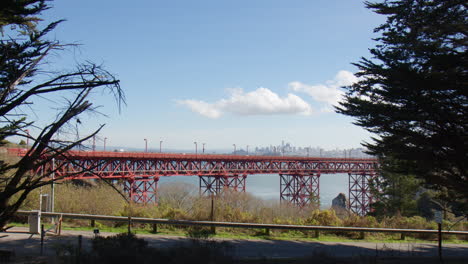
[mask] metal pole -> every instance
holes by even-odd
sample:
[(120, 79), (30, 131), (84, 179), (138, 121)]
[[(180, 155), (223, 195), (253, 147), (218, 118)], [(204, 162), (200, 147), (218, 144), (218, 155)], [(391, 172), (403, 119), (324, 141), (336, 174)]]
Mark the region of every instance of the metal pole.
[(92, 150), (94, 152), (96, 148), (95, 138), (95, 134), (93, 137), (93, 141)]
[(82, 235), (79, 235), (78, 237), (78, 241), (77, 256), (77, 263), (81, 263), (81, 258), (82, 242)]
[(162, 150), (162, 142), (163, 142), (161, 139), (160, 143), (160, 147), (159, 151), (161, 154)]
[(233, 144), (234, 150), (234, 155), (236, 152), (236, 144)]
[(194, 142), (195, 146), (195, 154), (197, 154), (197, 142)]
[(145, 143), (145, 152), (147, 152), (147, 139), (144, 139)]
[(249, 153), (249, 145), (247, 145), (246, 150), (248, 156)]
[(55, 190), (55, 158), (53, 158), (52, 161), (52, 170), (51, 179), (52, 177), (51, 191), (50, 208), (51, 212), (54, 212), (54, 208)]
[[(352, 187), (351, 182), (351, 173), (348, 173), (348, 202), (347, 207), (349, 210), (350, 211), (352, 210), (351, 205), (351, 185)], [(349, 213), (348, 214), (349, 216)]]
[[(39, 210), (41, 213), (42, 209), (42, 185), (40, 188), (39, 203)], [(41, 168), (41, 177), (44, 177), (44, 166), (45, 166), (44, 164)]]
[(105, 137), (104, 140), (104, 151), (106, 151), (106, 145), (107, 137)]
[(43, 255), (44, 239), (45, 233), (44, 224), (41, 224), (41, 229), (40, 233), (41, 232), (40, 253), (41, 257)]
[[(214, 222), (215, 215), (214, 214), (214, 194), (215, 193), (211, 192), (211, 210), (210, 217), (212, 222)], [(215, 226), (211, 226), (211, 233), (214, 234), (216, 233), (216, 228)]]
[(442, 229), (442, 224), (440, 223), (438, 223), (438, 252), (439, 258), (441, 263), (443, 263), (442, 256), (442, 231), (441, 233)]
[(205, 150), (205, 144), (207, 143), (202, 143), (202, 147), (203, 147), (202, 153), (204, 154)]

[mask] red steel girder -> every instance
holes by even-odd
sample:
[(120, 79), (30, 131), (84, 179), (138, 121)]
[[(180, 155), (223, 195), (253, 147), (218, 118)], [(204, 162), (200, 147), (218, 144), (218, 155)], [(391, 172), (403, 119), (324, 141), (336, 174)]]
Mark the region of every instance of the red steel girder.
[(284, 201), (293, 204), (302, 208), (303, 207), (311, 204), (319, 206), (320, 204), (320, 187), (319, 183), (320, 177), (320, 173), (313, 173), (315, 174), (303, 175), (288, 175), (280, 174), (280, 201), (283, 202)]
[(246, 183), (245, 185), (247, 175), (214, 175), (216, 176), (210, 175), (208, 176), (202, 175), (199, 176), (200, 188), (200, 195), (204, 195), (208, 196), (215, 195), (220, 195), (224, 191), (228, 189), (239, 192), (245, 192), (246, 188)]
[(374, 171), (378, 165), (376, 160), (370, 159), (345, 159), (323, 158), (281, 157), (241, 156), (237, 156), (235, 161), (230, 155), (199, 155), (195, 157), (188, 155), (173, 154), (171, 158), (166, 154), (136, 157), (131, 156), (125, 157), (120, 157), (118, 152), (115, 157), (85, 156), (67, 156), (67, 159), (59, 159), (55, 160), (56, 170), (56, 177), (64, 177), (76, 179), (97, 178), (103, 177), (114, 179), (133, 177), (141, 177), (187, 175), (199, 175), (212, 176), (230, 174), (242, 175), (247, 174), (278, 174), (301, 175), (309, 174), (319, 171), (323, 174), (342, 173), (368, 173)]
[(124, 186), (124, 192), (128, 194), (130, 200), (136, 203), (151, 204), (157, 204), (157, 189), (159, 177), (153, 177), (149, 178), (129, 178), (125, 181)]
[[(283, 175), (295, 176), (304, 175), (347, 173), (355, 175), (373, 175), (379, 166), (377, 159), (352, 159), (316, 157), (297, 157), (221, 155), (197, 154), (153, 153), (111, 152), (69, 151), (39, 169), (37, 173), (46, 173), (54, 170), (55, 178), (64, 179), (94, 179), (99, 178), (133, 180), (127, 189), (134, 200), (146, 202), (153, 200), (147, 196), (152, 193), (156, 196), (156, 183), (136, 183), (140, 180), (155, 177), (184, 175), (189, 176), (202, 175), (202, 177), (213, 176), (215, 187), (206, 187), (214, 185), (208, 180), (203, 183), (205, 188), (217, 194), (220, 190), (216, 185), (223, 186), (227, 185), (245, 191), (245, 180), (238, 183), (225, 183), (219, 175), (280, 174), (284, 183), (281, 193), (282, 200), (289, 200), (298, 205), (309, 203), (302, 200), (301, 186), (291, 186), (292, 181), (298, 181), (297, 177), (290, 179)], [(349, 189), (350, 206), (351, 210), (359, 214), (364, 214), (368, 211), (372, 198), (368, 192), (367, 177), (356, 179), (360, 176), (350, 176)], [(304, 192), (318, 196), (318, 182), (316, 183), (304, 183), (304, 186), (317, 186), (317, 190), (308, 190), (304, 187)], [(26, 155), (27, 149), (8, 149), (8, 153), (21, 156)]]
[(349, 209), (354, 213), (361, 216), (365, 215), (371, 211), (371, 205), (373, 202), (373, 197), (370, 188), (369, 184), (371, 180), (375, 177), (375, 173), (359, 173), (361, 174), (348, 173), (349, 177)]

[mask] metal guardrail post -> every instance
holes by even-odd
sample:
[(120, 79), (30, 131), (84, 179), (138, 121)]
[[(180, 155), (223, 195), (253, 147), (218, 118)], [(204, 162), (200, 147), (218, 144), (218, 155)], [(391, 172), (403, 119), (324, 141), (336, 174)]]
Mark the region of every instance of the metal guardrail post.
[(130, 216), (128, 216), (128, 234), (131, 234), (132, 221), (132, 217)]
[(359, 237), (359, 239), (365, 239), (365, 232), (361, 231)]
[(57, 230), (56, 234), (60, 236), (61, 235), (62, 227), (63, 215), (60, 215), (58, 222)]

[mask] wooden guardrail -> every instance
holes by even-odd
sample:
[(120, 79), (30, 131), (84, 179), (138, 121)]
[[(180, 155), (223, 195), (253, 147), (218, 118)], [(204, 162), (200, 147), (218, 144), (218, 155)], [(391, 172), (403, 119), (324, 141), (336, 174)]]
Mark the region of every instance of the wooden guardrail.
[[(103, 221), (128, 222), (130, 219), (132, 223), (163, 224), (168, 225), (193, 226), (220, 227), (225, 227), (255, 229), (272, 229), (289, 230), (312, 231), (333, 231), (356, 232), (392, 233), (409, 234), (438, 234), (438, 230), (412, 229), (375, 228), (361, 227), (345, 227), (323, 226), (290, 225), (272, 224), (245, 223), (227, 222), (203, 221), (177, 220), (134, 217), (115, 216), (97, 215), (81, 214), (67, 213), (41, 212), (41, 217), (59, 217), (73, 219), (100, 220)], [(460, 231), (442, 230), (441, 233), (445, 235), (468, 235), (468, 231)], [(17, 215), (27, 216), (39, 213), (36, 211), (18, 211)]]

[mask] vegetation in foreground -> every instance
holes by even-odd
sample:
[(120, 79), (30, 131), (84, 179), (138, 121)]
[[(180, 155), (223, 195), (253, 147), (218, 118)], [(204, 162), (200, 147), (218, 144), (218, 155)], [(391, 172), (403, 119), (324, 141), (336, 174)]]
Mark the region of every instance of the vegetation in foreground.
[(427, 188), (447, 193), (443, 197), (446, 202), (455, 204), (464, 215), (468, 215), (468, 165), (468, 122), (467, 67), (468, 37), (466, 33), (468, 11), (465, 0), (428, 0), (424, 1), (406, 0), (396, 1), (368, 1), (364, 4), (375, 13), (386, 16), (386, 21), (373, 30), (378, 34), (375, 47), (369, 49), (370, 56), (362, 58), (354, 64), (358, 69), (356, 75), (359, 81), (350, 86), (344, 87), (346, 95), (336, 108), (337, 112), (354, 118), (354, 123), (370, 132), (372, 136), (370, 141), (364, 144), (371, 154), (378, 157), (381, 164), (390, 164), (384, 169), (388, 172), (411, 174), (423, 181)]
[[(20, 137), (22, 143), (31, 141), (26, 155), (13, 162), (0, 159), (0, 231), (4, 228), (31, 192), (53, 182), (58, 179), (51, 176), (53, 170), (45, 170), (40, 174), (32, 173), (71, 149), (80, 146), (99, 132), (103, 125), (95, 128), (93, 132), (83, 135), (80, 131), (89, 118), (85, 113), (99, 114), (98, 105), (93, 104), (93, 97), (97, 96), (97, 92), (108, 92), (114, 96), (118, 105), (125, 103), (123, 92), (117, 79), (101, 66), (88, 61), (77, 60), (71, 68), (62, 68), (56, 56), (65, 50), (74, 48), (76, 44), (66, 44), (48, 35), (64, 20), (45, 22), (42, 13), (51, 8), (50, 0), (2, 0), (0, 7), (0, 147), (5, 145), (10, 137)], [(43, 111), (35, 112), (39, 109), (48, 109)], [(90, 127), (83, 128), (89, 131)]]
[[(94, 182), (77, 184), (67, 183), (60, 184), (55, 187), (55, 210), (59, 212), (109, 215), (157, 218), (184, 220), (211, 220), (211, 200), (205, 197), (199, 197), (196, 186), (182, 183), (173, 183), (160, 186), (159, 206), (133, 204), (129, 206), (123, 198), (110, 186)], [(247, 193), (226, 192), (221, 196), (216, 198), (214, 204), (214, 215), (213, 220), (218, 221), (303, 225), (395, 228), (431, 229), (436, 230), (438, 225), (431, 220), (415, 215), (409, 217), (401, 216), (368, 216), (362, 217), (351, 214), (344, 211), (322, 210), (312, 207), (300, 209), (293, 207), (259, 199)], [(298, 239), (316, 239), (317, 232), (309, 231), (269, 230), (268, 234), (263, 230), (257, 230), (233, 228), (217, 228), (217, 235), (223, 237)], [(120, 232), (125, 232), (127, 228), (126, 223), (102, 222), (91, 222), (87, 220), (66, 220), (63, 228), (92, 228), (91, 224), (103, 231)], [(320, 232), (320, 239), (335, 241), (351, 239), (362, 239), (362, 234), (358, 232)], [(444, 229), (457, 230), (468, 230), (468, 221), (461, 221), (449, 213), (443, 225)], [(158, 225), (158, 231), (166, 234), (183, 235), (188, 233), (192, 230), (187, 227), (181, 227)], [(401, 238), (399, 234), (366, 233), (365, 240), (394, 241)], [(21, 209), (28, 210), (39, 208), (39, 190), (28, 198)], [(133, 224), (133, 230), (139, 233), (153, 233), (153, 226), (145, 224)], [(406, 239), (433, 240), (438, 238), (434, 235), (422, 234), (406, 235)], [(460, 236), (448, 236), (443, 239), (450, 239), (454, 242), (468, 238)], [(15, 221), (27, 220), (19, 218)]]

